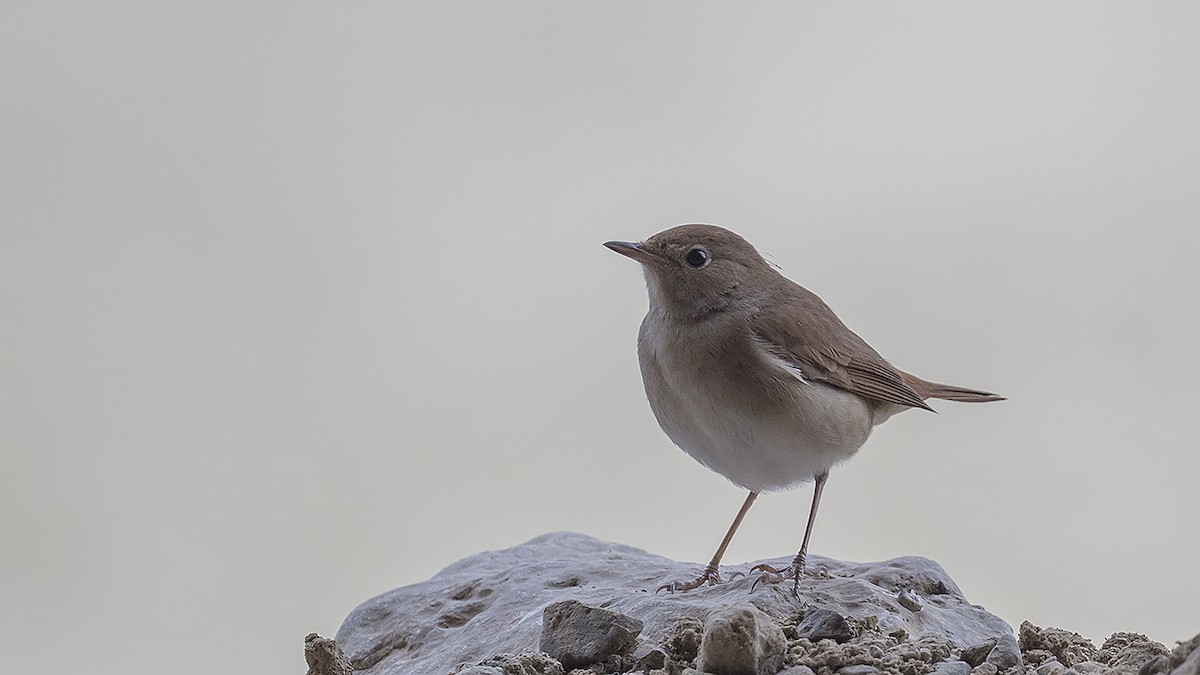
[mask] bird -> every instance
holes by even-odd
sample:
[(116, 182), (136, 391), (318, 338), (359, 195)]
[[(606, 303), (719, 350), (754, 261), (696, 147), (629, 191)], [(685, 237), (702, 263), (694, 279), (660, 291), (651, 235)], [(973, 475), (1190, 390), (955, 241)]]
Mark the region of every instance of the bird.
[(646, 396), (658, 424), (675, 445), (703, 465), (749, 493), (708, 565), (695, 580), (670, 582), (657, 590), (685, 591), (722, 582), (719, 564), (744, 517), (760, 493), (789, 489), (812, 481), (815, 487), (800, 550), (785, 569), (760, 564), (752, 568), (760, 581), (776, 584), (790, 579), (795, 597), (805, 571), (807, 552), (821, 496), (831, 469), (859, 452), (874, 428), (896, 414), (913, 408), (932, 411), (927, 399), (976, 403), (1005, 400), (1002, 396), (985, 391), (931, 382), (896, 368), (844, 324), (820, 297), (784, 276), (741, 236), (714, 224), (684, 224), (662, 231), (640, 242), (608, 241), (604, 246), (641, 264), (650, 304), (638, 332), (637, 353)]

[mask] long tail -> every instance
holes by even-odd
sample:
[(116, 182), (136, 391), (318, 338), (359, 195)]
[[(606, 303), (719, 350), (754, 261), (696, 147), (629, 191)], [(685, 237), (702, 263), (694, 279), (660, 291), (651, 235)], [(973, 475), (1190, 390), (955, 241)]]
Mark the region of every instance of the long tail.
[(961, 402), (979, 403), (1006, 400), (1005, 397), (985, 391), (930, 382), (902, 371), (900, 373), (904, 381), (924, 399), (933, 398)]

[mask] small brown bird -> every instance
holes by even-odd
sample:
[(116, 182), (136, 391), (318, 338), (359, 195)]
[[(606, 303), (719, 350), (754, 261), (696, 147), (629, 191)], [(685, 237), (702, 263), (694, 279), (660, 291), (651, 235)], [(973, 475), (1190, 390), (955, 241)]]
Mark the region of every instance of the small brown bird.
[(783, 490), (814, 479), (814, 494), (800, 550), (789, 567), (781, 570), (765, 565), (754, 567), (772, 584), (791, 578), (796, 595), (822, 490), (831, 468), (856, 454), (875, 426), (910, 407), (932, 410), (925, 401), (930, 398), (969, 402), (1003, 401), (1003, 397), (984, 391), (933, 383), (896, 369), (842, 322), (819, 297), (780, 274), (743, 237), (714, 225), (690, 224), (668, 229), (642, 242), (609, 241), (605, 246), (642, 264), (648, 289), (649, 307), (638, 334), (638, 356), (646, 394), (660, 426), (675, 444), (702, 464), (750, 492), (708, 566), (694, 581), (670, 583), (659, 590), (688, 590), (720, 582), (719, 562), (743, 518), (760, 491)]

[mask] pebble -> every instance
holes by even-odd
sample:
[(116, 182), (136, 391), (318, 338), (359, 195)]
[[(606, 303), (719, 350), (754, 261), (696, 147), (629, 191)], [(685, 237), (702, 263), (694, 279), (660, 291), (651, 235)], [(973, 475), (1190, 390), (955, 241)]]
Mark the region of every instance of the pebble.
[(924, 602), (920, 596), (911, 588), (906, 588), (899, 591), (896, 598), (899, 604), (913, 612), (920, 612), (923, 608)]
[(836, 612), (818, 607), (811, 607), (805, 611), (803, 618), (796, 626), (795, 631), (797, 637), (816, 642), (822, 639), (832, 639), (840, 644), (852, 639), (853, 634), (845, 618)]
[(1036, 671), (1037, 675), (1058, 675), (1066, 670), (1066, 666), (1056, 659), (1051, 659), (1037, 667)]
[(539, 648), (561, 663), (564, 668), (569, 670), (601, 662), (609, 656), (630, 654), (644, 625), (639, 620), (607, 609), (589, 606), (575, 600), (567, 600), (548, 605), (543, 612), (543, 624)]
[(997, 667), (991, 663), (982, 663), (971, 670), (970, 675), (996, 675), (998, 671)]
[(972, 669), (970, 664), (961, 660), (953, 659), (940, 662), (934, 666), (933, 673), (940, 675), (969, 675)]
[(985, 661), (996, 666), (998, 670), (1004, 670), (1016, 666), (1023, 665), (1023, 658), (1016, 638), (1011, 632), (998, 637), (996, 644), (986, 657)]
[(837, 671), (837, 675), (880, 675), (879, 669), (874, 666), (867, 664), (857, 664), (843, 667)]
[(787, 641), (782, 631), (772, 618), (751, 604), (717, 610), (707, 618), (696, 662), (696, 670), (713, 675), (774, 675), (782, 668), (787, 646)]

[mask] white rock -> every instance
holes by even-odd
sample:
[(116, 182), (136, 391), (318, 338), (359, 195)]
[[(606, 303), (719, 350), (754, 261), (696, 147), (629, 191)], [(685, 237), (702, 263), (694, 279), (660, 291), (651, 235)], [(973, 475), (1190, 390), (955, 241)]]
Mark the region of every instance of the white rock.
[[(582, 534), (560, 532), (543, 535), (513, 548), (476, 554), (448, 566), (428, 581), (396, 589), (364, 602), (349, 615), (338, 632), (337, 641), (356, 668), (356, 675), (444, 675), (461, 663), (475, 664), (497, 653), (537, 650), (544, 607), (568, 598), (624, 614), (643, 622), (642, 639), (659, 645), (678, 619), (688, 616), (703, 621), (716, 609), (750, 604), (779, 621), (796, 615), (803, 605), (791, 595), (791, 583), (761, 584), (751, 593), (757, 574), (683, 593), (654, 593), (658, 586), (676, 580), (695, 578), (704, 565), (677, 562), (631, 547), (602, 541)], [(905, 557), (877, 563), (849, 563), (810, 555), (810, 566), (825, 566), (831, 579), (804, 579), (799, 587), (803, 601), (855, 618), (875, 617), (883, 633), (902, 629), (915, 639), (927, 634), (943, 636), (961, 648), (1013, 631), (1003, 620), (968, 602), (939, 564), (921, 557)], [(927, 601), (922, 612), (910, 612), (895, 600), (898, 590), (912, 587)], [(722, 568), (725, 579), (735, 570), (748, 573), (754, 562)], [(782, 568), (791, 562), (790, 555), (765, 562)]]

